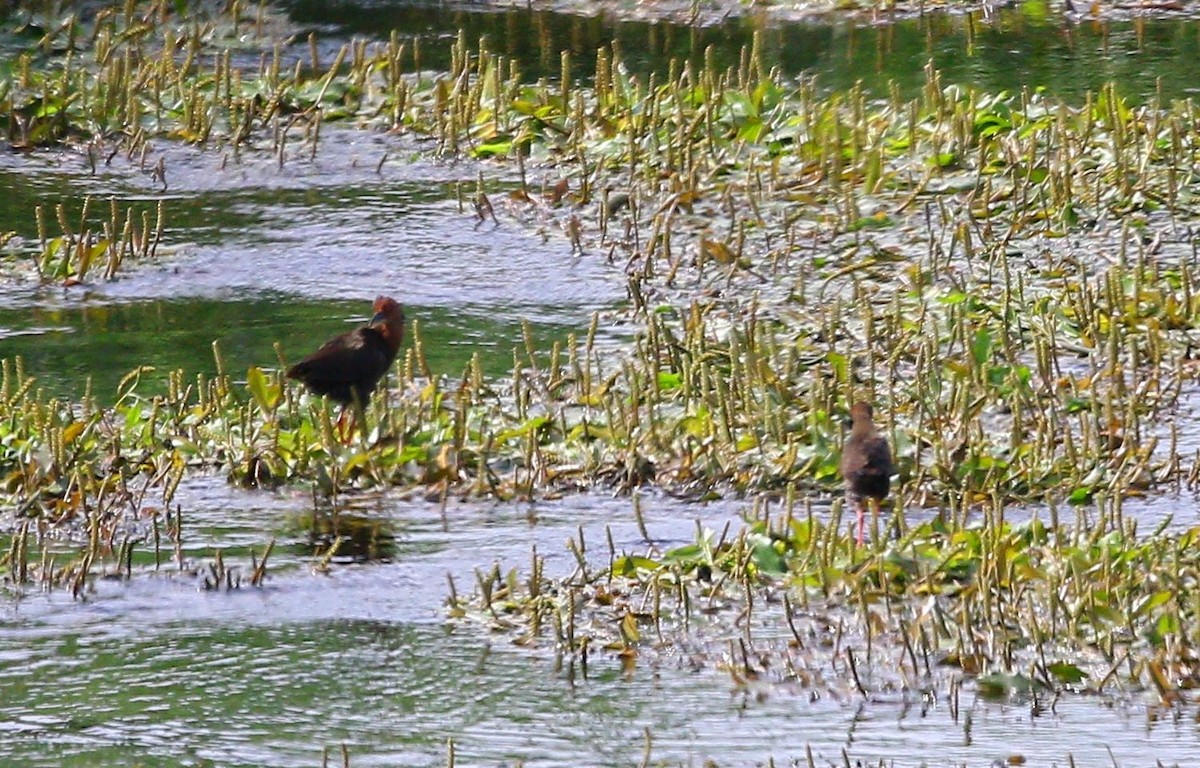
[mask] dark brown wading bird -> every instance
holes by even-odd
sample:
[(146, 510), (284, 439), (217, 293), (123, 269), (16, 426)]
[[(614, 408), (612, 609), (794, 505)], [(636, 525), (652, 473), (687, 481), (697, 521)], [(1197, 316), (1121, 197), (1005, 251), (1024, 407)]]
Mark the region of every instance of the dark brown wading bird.
[(337, 336), (323, 344), (318, 350), (287, 370), (286, 377), (302, 381), (314, 394), (326, 396), (345, 407), (357, 401), (359, 406), (364, 407), (378, 384), (390, 367), (402, 343), (404, 328), (404, 314), (401, 305), (390, 297), (378, 296), (373, 304), (374, 314), (368, 324)]
[(851, 409), (852, 426), (850, 434), (843, 447), (840, 469), (849, 495), (856, 507), (858, 524), (857, 541), (860, 546), (864, 542), (865, 508), (873, 498), (875, 505), (873, 514), (877, 515), (881, 502), (887, 497), (894, 468), (891, 451), (886, 439), (877, 430), (873, 422), (873, 410), (870, 404), (860, 401), (854, 403)]

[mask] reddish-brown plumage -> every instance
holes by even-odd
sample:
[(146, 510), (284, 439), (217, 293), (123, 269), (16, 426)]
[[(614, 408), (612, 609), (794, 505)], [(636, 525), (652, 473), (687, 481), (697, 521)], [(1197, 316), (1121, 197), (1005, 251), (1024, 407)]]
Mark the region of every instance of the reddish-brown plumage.
[(886, 439), (877, 430), (873, 422), (873, 409), (867, 402), (854, 402), (851, 411), (852, 426), (850, 434), (844, 444), (840, 467), (848, 494), (856, 506), (858, 517), (858, 543), (863, 541), (865, 522), (865, 505), (873, 498), (877, 506), (887, 497), (890, 487), (890, 479), (894, 469), (891, 451)]
[(373, 305), (374, 315), (368, 324), (331, 339), (311, 355), (288, 369), (285, 376), (301, 381), (314, 393), (347, 405), (356, 400), (364, 404), (392, 364), (402, 342), (404, 329), (404, 314), (401, 305), (389, 297), (378, 296)]

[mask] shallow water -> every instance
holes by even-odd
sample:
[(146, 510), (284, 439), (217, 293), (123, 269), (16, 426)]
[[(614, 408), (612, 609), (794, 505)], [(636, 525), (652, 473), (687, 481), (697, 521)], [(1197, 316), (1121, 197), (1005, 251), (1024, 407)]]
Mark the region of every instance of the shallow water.
[[(877, 21), (787, 20), (787, 13), (750, 13), (722, 24), (696, 29), (670, 22), (628, 21), (605, 15), (565, 15), (514, 7), (489, 11), (467, 0), (449, 3), (420, 0), (334, 4), (300, 0), (289, 5), (292, 21), (337, 34), (385, 38), (391, 28), (402, 30), (401, 39), (420, 39), (426, 68), (446, 68), (448, 45), (462, 29), (468, 43), (486, 37), (491, 48), (519, 62), (527, 80), (560, 75), (560, 50), (571, 52), (577, 78), (593, 73), (596, 48), (617, 42), (624, 60), (634, 72), (665, 71), (670, 57), (687, 58), (699, 64), (709, 47), (714, 61), (723, 66), (737, 66), (741, 47), (750, 48), (757, 33), (766, 66), (778, 66), (787, 75), (815, 75), (824, 87), (841, 91), (859, 82), (876, 95), (886, 95), (893, 80), (906, 98), (915, 96), (924, 83), (923, 69), (928, 62), (943, 73), (942, 83), (964, 82), (990, 91), (1045, 87), (1055, 96), (1073, 99), (1114, 80), (1124, 93), (1138, 100), (1154, 93), (1160, 78), (1166, 97), (1183, 97), (1196, 93), (1193, 64), (1200, 49), (1200, 21), (1184, 17), (1082, 22), (1070, 19), (1058, 4), (1024, 2), (961, 14), (932, 13), (893, 21), (884, 13)], [(334, 48), (323, 57), (333, 59)]]
[[(945, 701), (920, 702), (895, 692), (866, 699), (779, 688), (745, 694), (712, 667), (696, 672), (671, 654), (623, 673), (617, 660), (594, 653), (586, 681), (556, 663), (552, 649), (515, 649), (506, 634), (492, 640), (474, 629), (449, 632), (441, 619), (448, 573), (467, 590), (475, 567), (525, 567), (535, 544), (551, 575), (566, 575), (575, 565), (562, 544), (581, 524), (597, 565), (604, 561), (604, 529), (610, 526), (618, 550), (645, 551), (628, 499), (580, 496), (529, 505), (433, 504), (378, 497), (357, 499), (345, 513), (376, 521), (392, 536), (391, 562), (335, 566), (327, 576), (312, 573), (305, 521), (312, 507), (302, 493), (234, 492), (219, 478), (196, 478), (181, 487), (189, 563), (210, 560), (213, 548), (224, 548), (229, 563), (246, 567), (245, 549), (278, 537), (266, 588), (202, 592), (193, 576), (141, 575), (128, 584), (102, 581), (86, 601), (74, 602), (67, 593), (33, 594), (0, 607), (0, 633), (4, 638), (0, 693), (7, 709), (0, 721), (0, 762), (32, 766), (111, 764), (309, 766), (319, 764), (321, 748), (347, 744), (353, 766), (446, 765), (446, 740), (453, 739), (459, 765), (630, 765), (640, 761), (648, 727), (654, 760), (673, 765), (745, 765), (802, 761), (811, 748), (816, 765), (842, 765), (842, 751), (865, 764), (985, 765), (1020, 753), (1039, 765), (1108, 765), (1109, 748), (1120, 765), (1183, 764), (1200, 748), (1198, 726), (1189, 718), (1156, 720), (1145, 707), (1069, 697), (1047, 712), (964, 697), (957, 723)], [(718, 529), (742, 510), (738, 504), (691, 505), (651, 495), (642, 504), (650, 534), (663, 549), (691, 541), (697, 520)]]

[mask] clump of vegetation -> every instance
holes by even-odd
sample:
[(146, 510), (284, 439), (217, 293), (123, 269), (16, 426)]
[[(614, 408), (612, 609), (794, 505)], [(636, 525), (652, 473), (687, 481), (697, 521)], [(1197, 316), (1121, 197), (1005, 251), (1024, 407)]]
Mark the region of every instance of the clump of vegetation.
[(452, 586), (447, 609), (456, 626), (479, 624), (512, 637), (515, 643), (553, 651), (586, 676), (590, 654), (614, 654), (627, 664), (656, 663), (681, 656), (689, 666), (722, 668), (737, 688), (753, 691), (768, 685), (822, 691), (839, 698), (896, 691), (948, 700), (956, 711), (963, 680), (974, 681), (981, 695), (1001, 700), (1050, 701), (1067, 691), (1122, 698), (1147, 696), (1166, 705), (1186, 702), (1200, 672), (1196, 650), (1197, 605), (1189, 597), (1200, 566), (1195, 557), (1196, 528), (1178, 536), (1138, 534), (1136, 521), (1122, 517), (1117, 504), (1106, 505), (1099, 518), (1051, 526), (1036, 518), (1017, 525), (1004, 521), (1004, 508), (983, 504), (983, 523), (964, 525), (945, 514), (911, 526), (897, 513), (864, 549), (837, 525), (791, 505), (773, 518), (768, 505), (758, 503), (748, 526), (735, 534), (700, 530), (695, 543), (666, 551), (649, 546), (645, 555), (616, 551), (609, 537), (607, 566), (590, 565), (582, 535), (567, 545), (579, 562), (573, 575), (551, 580), (535, 551), (529, 571), (480, 570), (473, 594), (461, 596)]

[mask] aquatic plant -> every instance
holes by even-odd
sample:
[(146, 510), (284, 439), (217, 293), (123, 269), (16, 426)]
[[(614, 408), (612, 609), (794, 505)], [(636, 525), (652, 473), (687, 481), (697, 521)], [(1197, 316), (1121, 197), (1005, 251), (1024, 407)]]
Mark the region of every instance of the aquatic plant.
[(1122, 516), (1117, 505), (1106, 504), (1098, 517), (1050, 527), (1036, 517), (1019, 525), (1004, 521), (1004, 508), (985, 504), (981, 523), (962, 524), (944, 515), (909, 526), (898, 513), (865, 549), (834, 522), (828, 523), (789, 499), (773, 516), (767, 503), (756, 503), (746, 528), (736, 533), (699, 530), (694, 544), (663, 551), (649, 542), (643, 554), (615, 550), (609, 534), (606, 563), (580, 537), (567, 543), (578, 564), (571, 575), (551, 579), (535, 550), (528, 571), (493, 569), (478, 572), (474, 591), (462, 595), (451, 582), (447, 617), (458, 631), (476, 624), (569, 660), (571, 671), (587, 676), (589, 664), (614, 656), (627, 665), (681, 655), (691, 667), (723, 670), (739, 690), (781, 686), (838, 697), (902, 690), (956, 703), (965, 683), (987, 698), (1045, 701), (1069, 691), (1124, 699), (1135, 695), (1170, 705), (1189, 702), (1196, 677), (1196, 604), (1184, 596), (1197, 571), (1194, 529), (1175, 535), (1137, 533), (1137, 521)]

